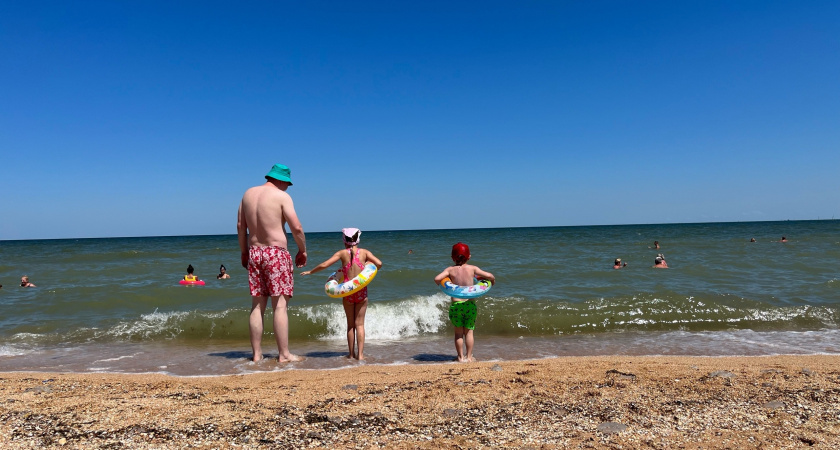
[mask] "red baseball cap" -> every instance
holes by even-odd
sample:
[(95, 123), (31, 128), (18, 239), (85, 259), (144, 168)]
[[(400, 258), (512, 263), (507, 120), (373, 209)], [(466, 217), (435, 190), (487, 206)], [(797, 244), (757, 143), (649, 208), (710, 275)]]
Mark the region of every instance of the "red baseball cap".
[(457, 263), (461, 264), (466, 262), (470, 257), (470, 252), (469, 247), (465, 244), (460, 242), (452, 246), (452, 259)]

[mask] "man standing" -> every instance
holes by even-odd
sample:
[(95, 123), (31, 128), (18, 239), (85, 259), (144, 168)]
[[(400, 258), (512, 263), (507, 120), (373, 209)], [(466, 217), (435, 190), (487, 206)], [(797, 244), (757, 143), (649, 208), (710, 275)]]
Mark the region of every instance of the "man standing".
[(307, 259), (304, 231), (295, 211), (292, 199), (285, 191), (291, 185), (290, 170), (286, 165), (276, 164), (266, 176), (265, 184), (248, 189), (242, 199), (238, 213), (237, 227), (242, 266), (248, 269), (252, 307), (249, 320), (250, 338), (253, 351), (253, 362), (262, 360), (261, 342), (263, 331), (263, 319), (268, 297), (271, 298), (274, 315), (273, 325), (281, 362), (298, 361), (299, 357), (290, 353), (288, 346), (288, 322), (287, 307), (289, 299), (293, 296), (293, 264), (288, 250), (285, 225), (288, 224), (298, 248), (294, 263), (299, 267), (305, 267)]

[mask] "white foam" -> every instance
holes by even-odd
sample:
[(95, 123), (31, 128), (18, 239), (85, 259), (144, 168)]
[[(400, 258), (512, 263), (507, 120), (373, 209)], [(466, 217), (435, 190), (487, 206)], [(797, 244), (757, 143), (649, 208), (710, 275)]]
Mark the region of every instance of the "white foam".
[(142, 315), (139, 321), (127, 322), (122, 322), (108, 330), (106, 334), (118, 337), (141, 337), (146, 338), (164, 333), (171, 337), (175, 337), (183, 331), (177, 324), (181, 322), (191, 312), (173, 312), (161, 313), (156, 309), (153, 313)]
[(0, 345), (0, 356), (18, 356), (23, 355), (27, 352), (25, 350), (11, 346), (5, 345)]
[[(449, 304), (449, 298), (441, 294), (436, 294), (429, 296), (416, 296), (409, 299), (393, 302), (379, 302), (369, 303), (365, 319), (366, 340), (391, 340), (437, 332), (446, 326), (447, 315), (445, 306)], [(332, 304), (301, 308), (300, 312), (310, 320), (314, 322), (325, 322), (327, 330), (322, 339), (329, 340), (341, 340), (346, 339), (346, 318), (342, 304)]]

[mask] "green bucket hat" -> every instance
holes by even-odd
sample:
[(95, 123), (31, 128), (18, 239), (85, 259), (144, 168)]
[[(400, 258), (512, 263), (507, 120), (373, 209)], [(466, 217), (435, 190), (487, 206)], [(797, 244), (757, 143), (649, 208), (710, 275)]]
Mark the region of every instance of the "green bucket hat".
[(287, 166), (280, 164), (275, 164), (270, 171), (265, 177), (266, 179), (271, 178), (281, 181), (288, 182), (291, 186), (292, 184), (290, 177), (290, 170)]

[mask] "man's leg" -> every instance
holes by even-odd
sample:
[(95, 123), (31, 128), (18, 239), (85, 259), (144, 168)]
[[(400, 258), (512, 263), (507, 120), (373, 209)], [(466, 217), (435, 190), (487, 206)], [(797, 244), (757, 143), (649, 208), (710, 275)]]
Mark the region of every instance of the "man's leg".
[(267, 297), (253, 296), (252, 299), (252, 307), (249, 320), (250, 338), (253, 352), (252, 361), (257, 362), (263, 358), (261, 347), (261, 342), (263, 331), (263, 318), (267, 303)]
[(279, 353), (278, 360), (281, 362), (287, 362), (300, 360), (299, 356), (294, 355), (289, 352), (288, 337), (288, 322), (287, 307), (288, 299), (283, 295), (278, 296), (271, 296), (274, 313), (274, 331)]

